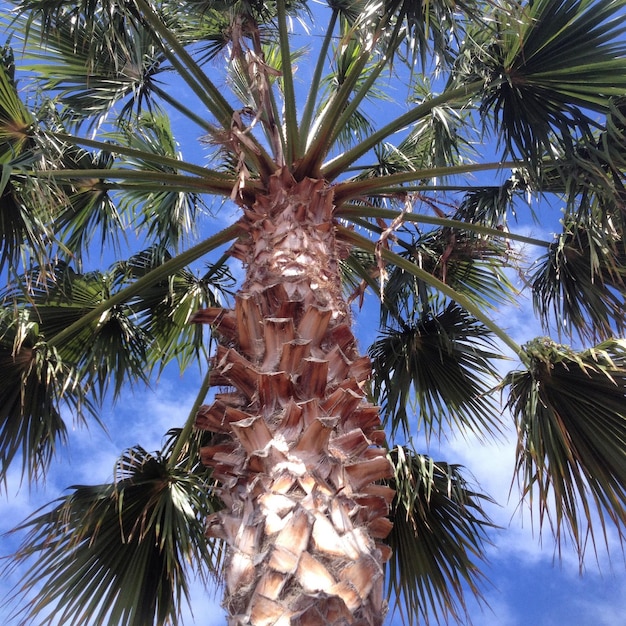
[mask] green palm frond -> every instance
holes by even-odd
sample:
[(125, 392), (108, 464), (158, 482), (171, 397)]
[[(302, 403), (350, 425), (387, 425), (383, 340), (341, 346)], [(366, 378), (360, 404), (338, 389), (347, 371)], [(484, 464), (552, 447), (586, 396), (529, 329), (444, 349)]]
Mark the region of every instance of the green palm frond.
[(477, 21), (484, 24), (480, 17), (484, 9), (474, 0), (461, 2), (446, 0), (428, 0), (417, 2), (410, 0), (386, 0), (383, 4), (384, 12), (394, 16), (393, 20), (397, 30), (390, 43), (391, 50), (396, 49), (396, 56), (404, 60), (413, 69), (419, 64), (422, 70), (426, 70), (433, 57), (439, 65), (449, 65), (453, 63), (456, 49), (464, 37), (464, 26), (466, 21)]
[(450, 619), (465, 623), (468, 618), (464, 595), (469, 592), (480, 600), (482, 596), (480, 588), (485, 579), (480, 570), (481, 561), (485, 561), (485, 546), (488, 542), (487, 532), (494, 527), (485, 510), (485, 504), (493, 502), (489, 497), (473, 489), (462, 475), (461, 466), (435, 461), (406, 448), (398, 447), (392, 450), (390, 456), (395, 468), (395, 476), (391, 484), (396, 493), (392, 508), (393, 528), (386, 541), (393, 550), (387, 569), (389, 594), (395, 596), (395, 606), (411, 625), (423, 620), (427, 623), (441, 623)]
[[(414, 322), (404, 323), (399, 330), (386, 328), (382, 337), (375, 342), (370, 349), (373, 366), (373, 389), (392, 434), (401, 429), (407, 436), (422, 426), (426, 435), (441, 434), (445, 425), (456, 430), (473, 432), (480, 436), (493, 435), (501, 430), (495, 403), (489, 394), (496, 371), (493, 360), (502, 357), (494, 350), (492, 337), (487, 329), (456, 304), (450, 303), (439, 311), (426, 313)], [(408, 413), (411, 408), (418, 413), (415, 419)]]
[(492, 113), (509, 152), (531, 158), (535, 164), (545, 152), (552, 155), (555, 142), (568, 153), (573, 149), (572, 138), (578, 134), (588, 134), (594, 123), (588, 115), (590, 111), (607, 112), (610, 97), (621, 93), (626, 85), (626, 71), (623, 14), (625, 3), (620, 0), (537, 0), (524, 7), (523, 12), (512, 10), (508, 6), (498, 12), (499, 36), (497, 42), (488, 36), (489, 45), (481, 52), (483, 67), (478, 71), (488, 79), (487, 92), (481, 104), (483, 114)]
[(161, 10), (166, 22), (175, 32), (179, 33), (182, 39), (194, 44), (198, 49), (198, 58), (200, 63), (210, 62), (226, 52), (231, 40), (230, 33), (231, 17), (227, 11), (216, 8), (216, 3), (211, 0), (205, 2), (193, 0), (183, 2), (177, 1), (162, 2)]
[[(71, 364), (98, 396), (103, 397), (112, 382), (116, 396), (126, 382), (133, 381), (147, 381), (148, 374), (145, 365), (150, 338), (137, 322), (132, 311), (124, 307), (113, 307), (101, 315), (98, 320), (84, 327), (69, 340), (56, 347), (64, 361)], [(81, 274), (76, 272), (68, 265), (60, 263), (54, 267), (35, 269), (25, 279), (23, 285), (8, 291), (4, 297), (5, 301), (28, 308), (30, 318), (38, 321), (39, 332), (48, 339), (52, 339), (108, 299), (114, 286), (111, 275), (95, 272)]]
[(536, 269), (530, 278), (533, 290), (533, 303), (546, 329), (554, 317), (560, 330), (569, 335), (575, 332), (584, 339), (606, 339), (623, 332), (626, 327), (624, 317), (625, 300), (623, 294), (626, 275), (626, 252), (621, 232), (616, 229), (614, 224), (608, 223), (604, 230), (600, 224), (587, 222), (564, 226), (564, 231), (552, 245), (546, 255), (538, 260)]
[(14, 75), (15, 71), (13, 50), (5, 45), (0, 51), (0, 152), (2, 163), (6, 162), (6, 158), (10, 155), (15, 156), (19, 155), (31, 142), (29, 130), (34, 121), (32, 114), (21, 100), (18, 94)]
[(626, 344), (623, 340), (610, 340), (579, 353), (541, 337), (525, 346), (529, 370), (511, 372), (500, 386), (509, 390), (507, 405), (514, 417), (518, 432), (516, 471), (525, 496), (538, 507), (540, 529), (548, 522), (560, 545), (564, 532), (568, 534), (582, 559), (589, 536), (596, 549), (596, 533), (599, 527), (606, 540), (606, 526), (611, 521), (623, 539), (626, 528), (626, 465), (624, 451), (626, 444)]
[(375, 256), (366, 252), (354, 248), (346, 259), (341, 261), (342, 283), (346, 299), (351, 302), (356, 299), (362, 304), (365, 292), (369, 286), (375, 292), (379, 292), (379, 286), (376, 278), (379, 272)]
[[(217, 305), (227, 295), (232, 279), (228, 270), (222, 263), (209, 267), (205, 274), (199, 277), (188, 270), (181, 269), (142, 290), (141, 294), (106, 310), (95, 320), (85, 325), (57, 346), (59, 355), (74, 368), (101, 397), (111, 384), (116, 395), (126, 381), (147, 381), (151, 370), (157, 365), (164, 366), (174, 358), (183, 365), (203, 356), (201, 327), (187, 323), (198, 308)], [(24, 311), (37, 322), (38, 331), (46, 338), (53, 339), (113, 296), (159, 268), (173, 258), (168, 249), (155, 246), (124, 261), (117, 262), (108, 272), (76, 273), (71, 266), (60, 263), (51, 268), (35, 268), (22, 278), (22, 285), (6, 291), (2, 296), (9, 312), (13, 306)]]
[[(200, 194), (161, 190), (153, 187), (152, 191), (128, 189), (119, 202), (120, 211), (128, 213), (136, 227), (145, 231), (149, 240), (156, 240), (167, 246), (177, 248), (185, 236), (192, 234), (202, 206)], [(137, 170), (170, 174), (180, 173), (170, 166), (150, 160), (150, 155), (168, 157), (174, 160), (181, 158), (168, 116), (155, 106), (151, 111), (143, 114), (136, 121), (122, 123), (119, 132), (110, 135), (111, 139), (118, 140), (122, 145), (142, 153), (142, 157), (119, 157), (122, 165)]]
[(50, 223), (47, 203), (43, 202), (35, 206), (31, 202), (37, 185), (12, 172), (19, 172), (22, 168), (32, 166), (33, 159), (29, 154), (24, 157), (12, 161), (6, 160), (2, 165), (2, 175), (0, 179), (0, 201), (2, 209), (0, 213), (0, 271), (7, 266), (19, 267), (20, 263), (25, 265), (30, 262), (43, 263), (48, 261), (47, 247), (53, 234)]
[[(100, 176), (55, 184), (50, 181), (45, 182), (51, 187), (55, 186), (58, 205), (53, 209), (50, 225), (62, 254), (68, 255), (80, 262), (85, 254), (98, 238), (102, 250), (108, 246), (118, 248), (121, 240), (125, 235), (126, 225), (120, 210), (109, 192), (103, 184), (107, 172), (114, 164), (114, 157), (108, 152), (91, 152), (73, 147), (64, 146), (62, 150), (62, 162), (58, 165), (64, 169), (75, 170), (78, 174), (82, 170), (101, 172)], [(33, 203), (33, 193), (28, 198)]]
[[(217, 263), (208, 268), (204, 275), (198, 276), (185, 268), (144, 290), (129, 302), (128, 307), (138, 319), (147, 336), (151, 338), (146, 364), (149, 370), (158, 364), (162, 368), (175, 357), (183, 370), (194, 358), (202, 360), (206, 359), (201, 325), (189, 324), (190, 317), (199, 309), (211, 306), (219, 306), (228, 295), (234, 280), (225, 264)], [(122, 262), (117, 263), (112, 270), (120, 287), (145, 276), (173, 257), (164, 247), (154, 246)]]
[(69, 408), (76, 422), (84, 422), (87, 414), (95, 415), (95, 408), (88, 399), (87, 390), (74, 364), (66, 362), (59, 351), (47, 345), (35, 315), (26, 311), (17, 312), (10, 306), (5, 305), (0, 311), (0, 423), (0, 482), (4, 482), (10, 465), (21, 457), (22, 471), (31, 481), (44, 476), (59, 445), (66, 442), (67, 427), (62, 416), (62, 409)]
[(163, 70), (163, 58), (151, 32), (134, 21), (130, 22), (121, 16), (117, 20), (100, 11), (94, 14), (91, 21), (59, 19), (48, 30), (34, 22), (29, 23), (30, 36), (40, 40), (40, 45), (28, 51), (28, 56), (33, 62), (31, 69), (37, 71), (42, 78), (41, 87), (48, 97), (57, 95), (60, 102), (72, 112), (77, 123), (90, 118), (92, 124), (116, 106), (120, 106), (119, 114), (122, 118), (146, 104), (150, 106), (156, 78)]
[(388, 142), (381, 143), (373, 149), (377, 162), (373, 167), (363, 168), (357, 178), (367, 178), (424, 169), (431, 167), (442, 167), (458, 163), (462, 153), (467, 144), (458, 133), (459, 119), (457, 113), (448, 107), (435, 107), (429, 115), (419, 120), (413, 127), (407, 137), (396, 145)]
[(426, 233), (416, 241), (412, 254), (419, 259), (420, 265), (430, 273), (484, 308), (493, 308), (496, 304), (510, 303), (513, 299), (515, 290), (506, 276), (505, 268), (511, 265), (515, 255), (503, 239), (485, 237), (471, 231), (461, 231), (445, 228)]
[(472, 223), (481, 224), (494, 228), (503, 229), (507, 227), (507, 218), (511, 213), (515, 214), (515, 200), (517, 195), (522, 194), (528, 191), (528, 182), (522, 171), (516, 171), (502, 185), (483, 187), (477, 187), (466, 193), (457, 210), (456, 219)]
[[(507, 267), (514, 266), (518, 257), (504, 239), (486, 236), (473, 231), (450, 228), (441, 228), (415, 234), (409, 229), (411, 241), (404, 241), (402, 229), (398, 234), (396, 241), (406, 249), (399, 255), (414, 262), (421, 268), (473, 302), (484, 309), (492, 309), (499, 305), (513, 302), (516, 292), (506, 274)], [(405, 318), (414, 307), (416, 296), (422, 299), (422, 308), (426, 305), (431, 289), (401, 267), (392, 267), (384, 283), (383, 323), (387, 320), (386, 312)]]
[(44, 250), (51, 231), (47, 222), (45, 211), (31, 205), (24, 196), (29, 183), (15, 173), (23, 168), (30, 167), (38, 160), (31, 134), (35, 118), (19, 97), (15, 81), (13, 51), (7, 45), (0, 50), (0, 164), (2, 168), (0, 179), (0, 271), (7, 264), (17, 265), (20, 260), (27, 259), (32, 252), (42, 261), (44, 254), (34, 252)]
[[(204, 532), (204, 518), (213, 511), (208, 476), (171, 467), (163, 453), (151, 454), (137, 446), (127, 451), (118, 462), (114, 483), (91, 486), (75, 486), (69, 495), (53, 503), (51, 508), (28, 519), (15, 530), (28, 531), (15, 557), (17, 563), (30, 566), (22, 580), (20, 599), (29, 601), (15, 611), (24, 623), (32, 623), (34, 619), (42, 626), (60, 621), (71, 626), (108, 623), (123, 626), (144, 626), (155, 623), (179, 624), (183, 599), (189, 602), (190, 560), (197, 568), (195, 574), (206, 584), (210, 574), (216, 575), (220, 560), (219, 547), (206, 539)], [(30, 592), (36, 592), (32, 599), (28, 599)]]

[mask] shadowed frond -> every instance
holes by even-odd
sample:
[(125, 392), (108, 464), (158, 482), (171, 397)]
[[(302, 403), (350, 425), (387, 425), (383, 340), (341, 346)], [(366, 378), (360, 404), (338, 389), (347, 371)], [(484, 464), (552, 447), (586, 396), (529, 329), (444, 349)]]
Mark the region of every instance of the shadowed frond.
[(623, 332), (626, 327), (624, 317), (624, 280), (626, 276), (626, 252), (620, 231), (610, 222), (604, 230), (600, 224), (586, 220), (586, 224), (576, 224), (566, 225), (563, 232), (551, 246), (547, 254), (538, 260), (536, 269), (530, 277), (533, 290), (533, 303), (546, 329), (553, 319), (557, 322), (559, 330), (569, 336), (575, 333), (584, 339), (606, 339)]
[[(45, 625), (60, 622), (73, 626), (92, 624), (115, 624), (121, 626), (144, 626), (155, 623), (179, 624), (183, 599), (189, 602), (189, 583), (192, 575), (189, 560), (195, 564), (196, 574), (205, 584), (220, 564), (216, 545), (207, 540), (204, 533), (204, 517), (214, 511), (206, 471), (201, 474), (173, 468), (161, 453), (151, 454), (139, 447), (127, 451), (118, 462), (114, 483), (91, 486), (75, 486), (69, 495), (56, 501), (49, 510), (29, 518), (17, 530), (28, 531), (16, 557), (16, 563), (27, 564), (29, 568), (23, 578), (20, 597), (29, 600), (15, 611), (23, 624)], [(31, 600), (30, 592), (37, 593)]]
[[(468, 430), (480, 436), (493, 435), (501, 430), (495, 404), (489, 393), (495, 371), (494, 359), (502, 358), (494, 350), (489, 331), (457, 305), (449, 303), (443, 310), (426, 313), (413, 323), (405, 323), (398, 331), (387, 327), (382, 337), (373, 344), (370, 350), (373, 366), (374, 395), (382, 406), (384, 416), (393, 435), (400, 429), (406, 436), (423, 428), (426, 435), (441, 435), (445, 426), (462, 432)], [(409, 414), (410, 409), (418, 413), (415, 417)]]
[(509, 373), (500, 387), (509, 389), (507, 406), (514, 416), (518, 432), (516, 471), (525, 496), (538, 507), (540, 529), (548, 522), (560, 545), (565, 532), (571, 538), (582, 560), (589, 537), (595, 549), (598, 529), (606, 536), (606, 526), (612, 522), (623, 539), (626, 528), (626, 467), (624, 451), (626, 446), (626, 343), (622, 340), (610, 340), (581, 353), (541, 337), (526, 345), (525, 349), (529, 370)]
[(485, 579), (480, 570), (481, 561), (485, 562), (485, 546), (488, 542), (487, 533), (494, 525), (486, 514), (484, 505), (493, 502), (489, 497), (473, 489), (463, 477), (460, 466), (434, 461), (407, 448), (397, 446), (390, 453), (396, 474), (390, 484), (396, 491), (391, 514), (394, 526), (386, 541), (393, 550), (387, 569), (389, 594), (395, 597), (395, 607), (409, 624), (417, 624), (423, 619), (425, 623), (442, 623), (452, 618), (460, 623), (468, 623), (464, 594), (470, 593), (480, 600), (482, 596), (480, 588)]

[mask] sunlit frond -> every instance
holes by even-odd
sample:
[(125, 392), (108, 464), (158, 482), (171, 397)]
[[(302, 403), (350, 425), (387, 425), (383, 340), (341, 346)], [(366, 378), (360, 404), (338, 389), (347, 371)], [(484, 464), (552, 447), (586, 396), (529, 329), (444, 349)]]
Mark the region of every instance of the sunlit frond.
[(30, 166), (38, 158), (32, 150), (34, 146), (30, 131), (34, 121), (34, 117), (19, 97), (14, 75), (15, 70), (13, 52), (9, 47), (5, 46), (0, 52), (0, 163), (2, 167), (2, 175), (0, 179), (0, 199), (1, 203), (0, 218), (0, 270), (8, 263), (16, 264), (30, 253), (43, 248), (50, 233), (45, 215), (35, 207), (29, 206), (22, 196), (21, 192), (27, 184), (22, 177), (14, 176), (14, 171)]
[[(63, 360), (68, 362), (102, 397), (112, 383), (116, 395), (120, 392), (123, 384), (133, 380), (148, 381), (145, 365), (149, 339), (146, 333), (137, 323), (131, 310), (127, 308), (117, 307), (109, 310), (95, 322), (85, 327), (57, 348)], [(113, 286), (111, 277), (99, 272), (81, 274), (64, 264), (59, 264), (53, 268), (38, 268), (24, 278), (32, 282), (25, 292), (28, 281), (8, 292), (4, 300), (10, 305), (26, 307), (30, 318), (38, 321), (38, 331), (48, 339), (52, 339), (82, 317), (87, 312), (95, 308), (109, 297)]]
[[(159, 191), (157, 186), (151, 192), (143, 189), (135, 191), (131, 188), (124, 193), (119, 202), (120, 211), (127, 212), (137, 228), (144, 229), (149, 240), (156, 240), (167, 246), (178, 248), (185, 237), (193, 234), (203, 204), (199, 194), (170, 191)], [(111, 135), (112, 139), (119, 139), (122, 144), (142, 154), (142, 158), (120, 157), (121, 164), (136, 170), (174, 174), (178, 173), (174, 168), (151, 160), (149, 155), (162, 156), (176, 159), (181, 157), (168, 117), (161, 111), (156, 108), (131, 122), (123, 123), (119, 132)]]
[(0, 483), (4, 482), (10, 465), (16, 460), (22, 464), (22, 473), (30, 480), (35, 480), (44, 476), (58, 448), (66, 442), (67, 428), (61, 411), (67, 408), (72, 412), (77, 423), (84, 422), (88, 414), (95, 415), (95, 410), (87, 395), (87, 390), (74, 363), (65, 361), (58, 350), (47, 345), (36, 316), (31, 312), (15, 310), (9, 303), (4, 303), (0, 313), (0, 428)]
[[(199, 309), (209, 306), (218, 306), (228, 294), (228, 289), (234, 282), (226, 265), (217, 264), (209, 267), (204, 275), (198, 276), (184, 269), (142, 291), (140, 295), (129, 302), (129, 309), (138, 317), (146, 335), (151, 338), (146, 365), (150, 368), (156, 365), (162, 367), (173, 359), (177, 359), (181, 368), (185, 368), (194, 358), (202, 360), (206, 359), (201, 325), (189, 324), (190, 317)], [(155, 246), (138, 254), (126, 261), (117, 263), (113, 269), (114, 275), (121, 286), (144, 276), (161, 265), (172, 257), (166, 249)]]

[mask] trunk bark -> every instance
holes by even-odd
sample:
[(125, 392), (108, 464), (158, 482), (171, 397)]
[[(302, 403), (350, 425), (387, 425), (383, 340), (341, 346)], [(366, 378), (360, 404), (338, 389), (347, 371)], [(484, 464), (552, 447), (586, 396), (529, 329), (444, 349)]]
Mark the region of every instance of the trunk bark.
[(209, 309), (198, 312), (194, 321), (212, 323), (221, 341), (213, 361), (212, 385), (222, 388), (211, 405), (200, 408), (196, 427), (217, 433), (215, 444), (202, 450), (202, 461), (212, 468), (225, 509), (208, 520), (207, 534), (224, 539), (228, 547), (225, 577), (225, 602), (229, 625), (381, 625), (386, 611), (383, 565), (390, 551), (382, 542), (392, 527), (387, 515), (394, 491), (378, 483), (393, 473), (385, 451), (378, 409), (366, 400), (363, 388), (371, 370), (368, 358), (360, 356), (350, 327), (349, 310), (342, 296), (339, 269), (340, 254), (333, 227), (333, 192), (323, 181), (307, 179), (296, 183), (285, 169), (272, 177), (267, 194), (258, 198), (252, 207), (244, 207), (243, 223), (249, 235), (233, 251), (246, 264), (246, 280), (235, 300), (235, 310)]

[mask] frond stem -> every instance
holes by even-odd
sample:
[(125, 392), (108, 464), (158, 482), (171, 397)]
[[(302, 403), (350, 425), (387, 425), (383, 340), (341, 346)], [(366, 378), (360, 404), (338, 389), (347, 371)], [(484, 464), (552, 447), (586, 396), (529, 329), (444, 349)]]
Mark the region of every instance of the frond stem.
[[(118, 144), (65, 134), (57, 132), (45, 132), (46, 135), (72, 145), (80, 145), (85, 146), (106, 152), (118, 154), (170, 167), (174, 169), (180, 170), (196, 174), (203, 177), (209, 173), (211, 177), (220, 178), (234, 182), (234, 179), (228, 174), (209, 169), (205, 167), (193, 164), (174, 158), (126, 147)], [(102, 170), (103, 173), (108, 170)]]
[(333, 10), (319, 54), (314, 71), (302, 116), (300, 126), (300, 144), (305, 146), (307, 136), (310, 130), (311, 123), (317, 100), (318, 93), (323, 71), (325, 66), (325, 61), (333, 36), (334, 29), (337, 21), (338, 15), (337, 8)]
[(224, 129), (229, 129), (234, 111), (230, 105), (219, 90), (202, 70), (174, 34), (170, 31), (150, 5), (144, 0), (135, 0), (142, 13), (145, 20), (161, 39), (161, 48), (164, 54), (179, 72), (185, 81), (202, 100), (217, 118)]
[(380, 208), (345, 204), (335, 212), (335, 216), (353, 221), (359, 218), (375, 217), (391, 220), (397, 219), (402, 214), (404, 221), (428, 224), (448, 228), (470, 231), (492, 237), (508, 239), (535, 246), (549, 248), (552, 242), (542, 240), (492, 228), (479, 224), (417, 213), (412, 213)]
[(463, 86), (443, 93), (422, 103), (389, 123), (351, 149), (322, 166), (321, 173), (329, 181), (334, 179), (345, 171), (349, 166), (375, 146), (386, 138), (422, 118), (435, 108), (467, 97), (477, 92), (484, 85), (483, 81), (476, 81)]
[(296, 172), (296, 177), (304, 175), (316, 175), (327, 153), (328, 148), (335, 133), (337, 121), (341, 116), (345, 105), (350, 99), (351, 94), (371, 56), (371, 50), (364, 50), (359, 56), (352, 69), (319, 116), (314, 125), (312, 141), (306, 146), (304, 156)]
[[(433, 167), (360, 180), (348, 180), (344, 182), (337, 183), (335, 187), (335, 197), (337, 205), (359, 197), (387, 192), (392, 185), (436, 178), (483, 171), (501, 170), (507, 168), (519, 167), (521, 163), (512, 161), (499, 161), (484, 163), (473, 163), (450, 166)], [(408, 189), (394, 189), (394, 193), (404, 193)]]
[(294, 157), (300, 155), (295, 93), (290, 57), (289, 36), (287, 26), (285, 0), (278, 0), (277, 5), (278, 29), (281, 57), (282, 61), (281, 63), (284, 95), (285, 117), (285, 148), (286, 152), (285, 157), (287, 164), (295, 161)]
[(177, 174), (168, 174), (164, 172), (147, 172), (121, 168), (117, 169), (51, 170), (39, 170), (29, 171), (28, 175), (33, 177), (63, 180), (96, 179), (113, 179), (130, 181), (135, 180), (146, 182), (158, 183), (164, 187), (168, 182), (180, 189), (181, 188), (209, 193), (215, 193), (228, 196), (231, 192), (236, 182), (234, 179), (215, 179), (210, 177), (184, 176)]
[(178, 437), (167, 464), (170, 469), (176, 467), (179, 458), (184, 449), (188, 439), (193, 430), (195, 419), (199, 409), (203, 402), (210, 388), (210, 384), (211, 368), (209, 367), (200, 387), (183, 428)]

